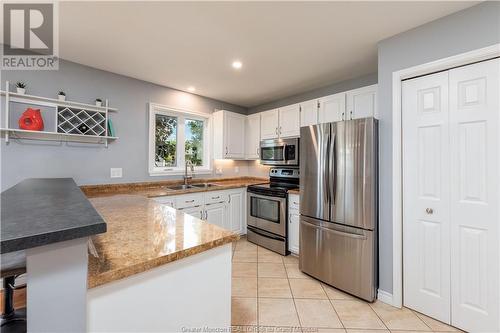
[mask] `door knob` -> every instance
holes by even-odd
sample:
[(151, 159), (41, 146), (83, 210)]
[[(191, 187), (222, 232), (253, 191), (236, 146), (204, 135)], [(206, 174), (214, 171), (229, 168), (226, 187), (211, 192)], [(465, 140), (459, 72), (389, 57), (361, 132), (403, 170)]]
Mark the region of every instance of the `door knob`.
[(431, 208), (426, 208), (426, 213), (430, 215), (433, 214), (433, 209)]

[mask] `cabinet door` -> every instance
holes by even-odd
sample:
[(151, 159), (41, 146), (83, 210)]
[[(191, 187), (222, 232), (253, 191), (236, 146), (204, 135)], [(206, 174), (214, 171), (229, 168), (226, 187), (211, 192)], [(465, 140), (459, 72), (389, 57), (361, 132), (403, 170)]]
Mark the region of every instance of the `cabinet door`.
[(225, 158), (236, 159), (240, 158), (243, 159), (245, 155), (245, 121), (246, 117), (242, 115), (230, 112), (225, 112), (224, 117), (224, 130)]
[(346, 106), (346, 93), (338, 93), (332, 95), (326, 96), (319, 99), (318, 118), (318, 123), (324, 123), (340, 121), (346, 118), (344, 118)]
[(296, 137), (300, 135), (300, 104), (295, 104), (289, 106), (283, 107), (279, 109), (279, 136), (283, 138), (288, 137)]
[(227, 207), (226, 203), (218, 203), (216, 204), (210, 204), (205, 206), (205, 216), (207, 222), (229, 230), (228, 224), (227, 211)]
[(288, 236), (289, 245), (288, 243), (289, 251), (295, 254), (299, 254), (299, 226), (300, 222), (299, 215), (299, 211), (295, 210), (291, 210), (289, 213), (289, 232)]
[(260, 149), (259, 150), (260, 144), (260, 129), (261, 125), (260, 120), (260, 113), (247, 116), (246, 121), (246, 126), (245, 130), (246, 134), (245, 143), (245, 159), (259, 159)]
[(245, 191), (244, 189), (237, 192), (234, 192), (229, 195), (229, 210), (228, 215), (232, 231), (241, 234), (245, 233), (245, 222), (244, 224), (245, 212), (244, 208), (245, 202)]
[(175, 197), (170, 196), (167, 196), (163, 197), (156, 197), (152, 199), (157, 202), (168, 206), (171, 207), (175, 208)]
[(318, 122), (318, 100), (312, 100), (300, 103), (300, 126), (303, 127), (303, 126), (316, 125)]
[(179, 209), (178, 210), (188, 215), (201, 219), (203, 218), (203, 208), (202, 206), (198, 206), (196, 207), (190, 207)]
[(346, 93), (347, 99), (347, 113), (345, 119), (355, 119), (369, 117), (373, 117), (378, 118), (377, 109), (377, 85), (373, 85), (349, 91)]
[(260, 113), (261, 117), (261, 140), (278, 138), (279, 116), (278, 109), (267, 111)]

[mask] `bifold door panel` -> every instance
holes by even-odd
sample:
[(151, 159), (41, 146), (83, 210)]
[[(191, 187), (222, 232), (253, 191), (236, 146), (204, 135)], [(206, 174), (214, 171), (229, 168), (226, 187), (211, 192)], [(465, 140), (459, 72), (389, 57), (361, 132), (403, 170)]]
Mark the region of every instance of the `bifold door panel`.
[(404, 305), (468, 331), (500, 331), (499, 245), (500, 167), (499, 163), (500, 153), (499, 131), (500, 109), (499, 101), (500, 59), (494, 59), (403, 82), (403, 202)]

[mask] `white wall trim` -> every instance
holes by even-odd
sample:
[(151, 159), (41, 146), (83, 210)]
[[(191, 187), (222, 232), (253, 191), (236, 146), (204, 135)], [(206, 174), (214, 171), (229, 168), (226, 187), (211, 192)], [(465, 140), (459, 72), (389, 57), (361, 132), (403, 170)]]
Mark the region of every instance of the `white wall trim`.
[(455, 67), (500, 56), (500, 44), (495, 44), (488, 47), (483, 48), (460, 54), (393, 72), (392, 78), (393, 112), (393, 129), (392, 127), (393, 141), (392, 151), (393, 155), (393, 215), (393, 284), (392, 305), (396, 307), (402, 307), (403, 303), (403, 271), (402, 252), (403, 246), (402, 241), (403, 221), (402, 162), (402, 116), (401, 95), (402, 87), (401, 80), (444, 70)]
[(394, 305), (393, 302), (393, 296), (392, 294), (382, 290), (378, 289), (377, 294), (377, 299), (382, 302), (390, 305)]

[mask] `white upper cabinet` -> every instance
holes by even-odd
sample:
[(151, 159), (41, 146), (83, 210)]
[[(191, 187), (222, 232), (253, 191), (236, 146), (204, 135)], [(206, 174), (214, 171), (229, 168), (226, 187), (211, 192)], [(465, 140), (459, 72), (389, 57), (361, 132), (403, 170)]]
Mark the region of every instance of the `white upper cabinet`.
[(331, 122), (340, 121), (345, 119), (346, 101), (346, 93), (344, 92), (323, 97), (319, 99), (318, 118), (318, 123), (326, 123)]
[(273, 139), (278, 138), (279, 134), (278, 135), (279, 125), (279, 110), (277, 109), (263, 112), (260, 113), (261, 117), (260, 122), (261, 120), (261, 140), (269, 139)]
[(373, 85), (364, 87), (346, 92), (347, 106), (347, 111), (345, 119), (355, 119), (369, 117), (374, 117), (378, 119), (377, 106), (377, 85)]
[(260, 149), (259, 150), (260, 145), (261, 125), (261, 117), (260, 113), (256, 113), (246, 117), (246, 126), (245, 131), (246, 135), (245, 144), (245, 159), (259, 159)]
[(312, 125), (316, 125), (318, 122), (318, 100), (308, 100), (310, 101), (301, 102), (300, 105), (300, 127)]
[(278, 128), (279, 137), (283, 138), (290, 137), (296, 137), (300, 135), (300, 104), (295, 104), (287, 106), (279, 108), (279, 130)]
[(214, 131), (214, 159), (245, 159), (245, 128), (246, 116), (228, 111), (218, 111), (213, 113)]

